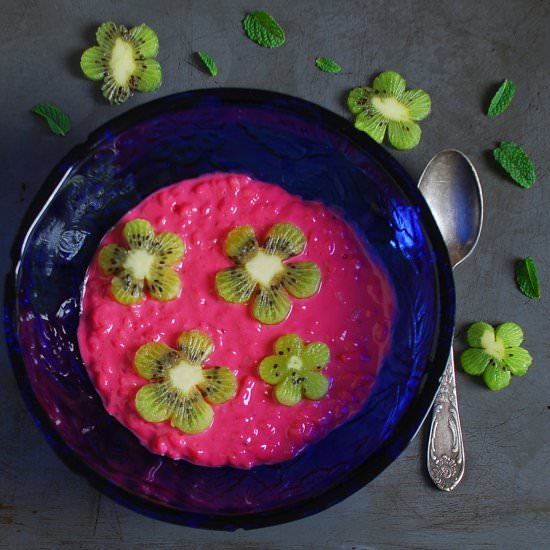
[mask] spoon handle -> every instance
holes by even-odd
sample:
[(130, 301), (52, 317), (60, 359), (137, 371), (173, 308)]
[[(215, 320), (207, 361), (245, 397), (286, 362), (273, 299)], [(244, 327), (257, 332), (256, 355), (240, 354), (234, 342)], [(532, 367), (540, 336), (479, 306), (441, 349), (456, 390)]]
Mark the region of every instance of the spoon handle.
[(457, 400), (453, 350), (452, 348), (442, 377), (434, 405), (432, 421), (429, 438), (427, 463), (429, 475), (438, 488), (445, 491), (451, 491), (458, 485), (464, 473), (465, 459), (461, 426)]

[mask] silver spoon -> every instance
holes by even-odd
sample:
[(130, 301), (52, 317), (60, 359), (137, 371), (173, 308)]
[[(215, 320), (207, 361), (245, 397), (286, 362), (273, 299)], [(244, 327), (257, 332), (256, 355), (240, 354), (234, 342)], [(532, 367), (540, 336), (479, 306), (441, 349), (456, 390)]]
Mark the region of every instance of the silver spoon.
[[(477, 244), (481, 230), (483, 217), (483, 200), (481, 187), (475, 168), (464, 154), (456, 150), (445, 150), (440, 152), (431, 159), (420, 177), (419, 188), (428, 204), (447, 246), (453, 270), (470, 255)], [(450, 353), (435, 401), (429, 439), (427, 458), (428, 470), (430, 476), (439, 489), (447, 491), (453, 490), (461, 480), (464, 473), (465, 461), (462, 433), (457, 400), (453, 350), (451, 346)]]

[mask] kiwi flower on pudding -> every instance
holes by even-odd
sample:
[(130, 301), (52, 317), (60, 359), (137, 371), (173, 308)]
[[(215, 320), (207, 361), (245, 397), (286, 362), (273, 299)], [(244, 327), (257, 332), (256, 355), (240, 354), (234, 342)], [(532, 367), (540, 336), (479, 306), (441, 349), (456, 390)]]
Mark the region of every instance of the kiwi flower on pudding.
[(103, 273), (108, 276), (113, 275), (111, 286), (113, 296), (119, 303), (127, 305), (139, 302), (143, 299), (145, 287), (151, 297), (160, 301), (167, 301), (176, 297), (181, 289), (181, 283), (179, 275), (171, 268), (181, 260), (185, 251), (185, 246), (181, 238), (174, 233), (166, 232), (155, 234), (151, 225), (146, 219), (135, 219), (125, 224), (123, 231), (123, 236), (130, 248), (126, 249), (116, 244), (109, 244), (101, 249), (99, 255), (99, 264)]
[(152, 382), (140, 388), (135, 397), (135, 405), (138, 412), (143, 419), (150, 422), (162, 422), (170, 419), (171, 425), (183, 432), (193, 434), (205, 431), (212, 424), (214, 412), (210, 404), (219, 404), (227, 401), (235, 395), (237, 386), (236, 378), (229, 368), (220, 366), (204, 368), (202, 364), (206, 361), (213, 351), (213, 343), (207, 334), (197, 330), (193, 330), (180, 334), (177, 351), (160, 342), (146, 343), (137, 350), (134, 362), (136, 369), (141, 376)]
[(95, 81), (103, 80), (102, 91), (104, 97), (112, 104), (120, 104), (127, 100), (135, 90), (142, 92), (152, 92), (160, 86), (162, 79), (161, 65), (155, 59), (159, 50), (159, 43), (157, 35), (151, 28), (144, 24), (129, 29), (123, 25), (116, 24), (112, 22), (105, 22), (96, 30), (96, 38), (98, 45), (85, 50), (81, 57), (80, 66), (86, 77)]
[(305, 345), (301, 338), (295, 334), (288, 334), (278, 338), (275, 344), (275, 355), (271, 355), (264, 358), (259, 365), (259, 372), (261, 379), (271, 385), (275, 385), (274, 396), (279, 403), (290, 406), (294, 405), (301, 401), (303, 396), (311, 400), (319, 400), (327, 393), (329, 386), (329, 379), (320, 372), (328, 363), (330, 359), (330, 352), (328, 346), (321, 342), (315, 342)]
[(461, 365), (466, 373), (477, 376), (482, 375), (485, 383), (489, 389), (496, 391), (509, 385), (512, 375), (519, 376), (526, 374), (532, 362), (532, 357), (527, 350), (520, 346), (524, 337), (522, 329), (516, 324), (509, 322), (498, 325), (495, 330), (490, 324), (483, 322), (476, 322), (470, 326), (467, 332), (467, 340), (470, 347), (461, 354)]
[(426, 118), (431, 110), (431, 98), (425, 91), (418, 89), (406, 90), (406, 80), (400, 75), (392, 70), (379, 74), (374, 80), (371, 87), (360, 87), (352, 89), (347, 100), (349, 110), (356, 116), (355, 127), (360, 130), (365, 132), (378, 143), (382, 143), (387, 130), (389, 143), (396, 149), (403, 150), (413, 148), (419, 143), (421, 136), (421, 130), (417, 122)]
[(241, 304), (248, 303), (255, 292), (252, 310), (253, 317), (264, 324), (277, 324), (288, 316), (291, 306), (288, 292), (299, 299), (313, 296), (319, 289), (321, 281), (320, 268), (314, 262), (298, 262), (287, 264), (282, 262), (302, 253), (306, 244), (305, 234), (296, 226), (289, 223), (279, 223), (272, 226), (268, 232), (263, 247), (259, 246), (254, 230), (250, 225), (239, 226), (229, 232), (225, 242), (225, 252), (237, 265), (216, 273), (216, 287), (219, 294), (225, 301)]

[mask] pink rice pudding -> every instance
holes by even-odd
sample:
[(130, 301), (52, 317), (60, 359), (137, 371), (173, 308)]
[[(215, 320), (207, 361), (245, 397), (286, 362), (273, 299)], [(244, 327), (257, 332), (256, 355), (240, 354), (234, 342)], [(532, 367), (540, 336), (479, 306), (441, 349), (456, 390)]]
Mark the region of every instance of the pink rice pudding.
[[(125, 246), (122, 231), (124, 223), (141, 217), (151, 223), (156, 232), (173, 232), (181, 237), (187, 248), (182, 261), (174, 267), (182, 282), (181, 294), (175, 300), (160, 302), (146, 295), (141, 303), (128, 306), (116, 302), (111, 292), (111, 279), (100, 271), (97, 253), (90, 265), (84, 291), (78, 337), (81, 355), (108, 412), (134, 433), (145, 447), (155, 453), (205, 466), (217, 467), (227, 465), (242, 468), (279, 462), (294, 457), (309, 444), (318, 440), (359, 411), (367, 398), (390, 345), (395, 305), (394, 293), (388, 277), (378, 262), (358, 239), (350, 226), (339, 216), (321, 203), (304, 201), (277, 186), (256, 181), (244, 175), (216, 174), (174, 184), (155, 192), (127, 214), (105, 237), (101, 245), (115, 243)], [(308, 241), (304, 252), (289, 261), (314, 261), (321, 270), (322, 283), (319, 292), (310, 298), (291, 298), (292, 308), (286, 320), (276, 325), (261, 324), (251, 315), (250, 306), (223, 301), (216, 291), (216, 273), (234, 265), (224, 252), (224, 242), (228, 233), (237, 226), (248, 224), (253, 227), (260, 243), (271, 226), (281, 222), (295, 223), (304, 233)], [(149, 381), (140, 376), (133, 363), (137, 348), (148, 342), (161, 342), (176, 350), (179, 334), (193, 329), (201, 330), (212, 339), (215, 348), (203, 366), (226, 366), (236, 375), (237, 391), (234, 398), (222, 404), (213, 405), (214, 419), (211, 427), (201, 433), (189, 435), (172, 426), (170, 421), (148, 422), (139, 415), (135, 406), (136, 391)], [(258, 366), (263, 358), (274, 353), (274, 342), (281, 336), (290, 333), (298, 334), (306, 342), (324, 342), (330, 349), (330, 360), (323, 372), (330, 380), (329, 392), (319, 400), (303, 399), (294, 406), (281, 405), (273, 396), (274, 387), (259, 378)]]

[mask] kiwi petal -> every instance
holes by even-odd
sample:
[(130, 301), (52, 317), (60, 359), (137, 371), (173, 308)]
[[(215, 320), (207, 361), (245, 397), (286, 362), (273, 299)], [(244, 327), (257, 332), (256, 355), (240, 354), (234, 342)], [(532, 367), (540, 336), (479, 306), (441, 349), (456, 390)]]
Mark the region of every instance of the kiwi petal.
[(247, 303), (256, 287), (257, 283), (250, 276), (247, 270), (241, 266), (236, 266), (221, 271), (216, 274), (216, 288), (220, 296), (229, 303)]
[(167, 367), (171, 366), (177, 358), (177, 353), (164, 343), (158, 342), (151, 342), (143, 345), (138, 349), (135, 355), (134, 362), (136, 369), (141, 376), (149, 380), (161, 377)]
[(140, 92), (151, 92), (159, 88), (162, 83), (162, 71), (160, 63), (154, 59), (138, 60), (135, 72), (133, 74), (132, 81), (136, 90)]
[(141, 219), (135, 219), (126, 223), (123, 229), (123, 236), (131, 249), (148, 249), (153, 241), (154, 237), (155, 237), (153, 229), (151, 225), (147, 220)]
[(392, 96), (399, 99), (406, 89), (406, 81), (401, 75), (393, 71), (387, 71), (379, 74), (373, 81), (372, 88), (376, 91), (385, 95)]
[(200, 364), (208, 358), (214, 349), (213, 342), (207, 334), (201, 331), (194, 329), (181, 334), (178, 339), (178, 346), (181, 353), (191, 364)]
[(87, 78), (94, 81), (98, 81), (104, 78), (106, 70), (104, 60), (103, 61), (104, 54), (103, 50), (98, 46), (94, 46), (84, 51), (81, 57), (80, 64), (82, 71)]
[(494, 361), (491, 361), (483, 373), (483, 377), (484, 381), (489, 388), (494, 391), (497, 391), (502, 389), (510, 384), (511, 376), (511, 372), (505, 369), (498, 363)]
[(294, 381), (291, 376), (287, 376), (283, 381), (276, 386), (274, 394), (277, 401), (284, 405), (291, 406), (296, 404), (302, 400), (302, 388), (301, 384)]
[(489, 324), (485, 322), (481, 321), (474, 323), (468, 328), (466, 336), (468, 344), (472, 347), (476, 347), (479, 348), (483, 347), (483, 342), (485, 338), (489, 337), (491, 341), (495, 341), (495, 335), (493, 327)]
[(260, 287), (252, 306), (252, 313), (255, 319), (265, 324), (277, 324), (284, 320), (288, 315), (291, 308), (291, 304), (287, 293), (281, 285), (275, 285), (271, 287)]
[(513, 375), (520, 376), (525, 375), (532, 363), (532, 357), (528, 351), (521, 347), (506, 348), (503, 362)]
[(278, 256), (283, 260), (302, 253), (306, 244), (306, 238), (302, 230), (294, 224), (288, 223), (278, 223), (271, 227), (266, 236), (264, 247), (265, 251), (269, 254)]
[(255, 254), (258, 249), (258, 244), (254, 230), (251, 225), (242, 225), (244, 226), (239, 226), (230, 231), (225, 242), (225, 251), (228, 257), (238, 264), (242, 264), (248, 259)]
[(516, 324), (511, 322), (507, 322), (500, 325), (496, 327), (495, 334), (495, 338), (499, 338), (505, 346), (515, 347), (520, 346), (523, 341), (524, 336), (523, 331), (520, 326)]
[(128, 84), (120, 85), (109, 73), (105, 79), (101, 89), (103, 96), (112, 104), (120, 104), (126, 101), (132, 95), (132, 91)]
[(371, 94), (372, 96), (372, 89), (365, 87), (358, 87), (351, 90), (348, 96), (347, 101), (348, 108), (352, 114), (358, 115), (367, 109), (369, 105)]
[(322, 342), (314, 342), (307, 345), (302, 353), (302, 360), (307, 370), (320, 370), (326, 366), (330, 360), (330, 350), (328, 346)]
[(123, 263), (127, 255), (127, 251), (123, 248), (115, 244), (109, 244), (101, 249), (99, 255), (99, 264), (102, 271), (105, 275), (112, 275), (121, 269)]
[(116, 23), (108, 21), (101, 24), (98, 28), (96, 32), (96, 40), (99, 46), (106, 49), (111, 47), (113, 43), (116, 38), (125, 34), (129, 30), (123, 25), (117, 25)]
[(388, 140), (393, 147), (399, 150), (407, 150), (413, 148), (420, 142), (421, 136), (421, 127), (413, 121), (396, 121), (390, 120), (388, 123)]
[(111, 290), (114, 297), (118, 302), (124, 305), (128, 305), (138, 303), (143, 299), (144, 293), (144, 282), (133, 278), (128, 272), (123, 271), (118, 275), (113, 278), (111, 284)]
[(275, 343), (275, 348), (276, 356), (301, 356), (303, 352), (304, 346), (303, 341), (298, 335), (290, 333), (282, 336), (277, 339)]
[(172, 412), (172, 407), (166, 403), (164, 398), (161, 384), (146, 384), (139, 389), (135, 397), (135, 405), (138, 412), (142, 418), (150, 422), (161, 422), (167, 420), (170, 416)]
[(206, 402), (199, 391), (196, 389), (186, 396), (179, 399), (171, 418), (171, 425), (188, 434), (194, 434), (202, 432), (209, 428), (212, 423), (214, 415), (212, 407)]
[(306, 398), (313, 400), (318, 400), (325, 396), (329, 387), (329, 379), (325, 376), (317, 372), (304, 372), (303, 375), (302, 389)]
[(487, 367), (487, 365), (491, 362), (492, 358), (488, 353), (481, 349), (477, 348), (469, 348), (462, 353), (460, 360), (463, 370), (468, 374), (476, 376), (482, 374)]
[(146, 24), (141, 24), (141, 25), (131, 28), (128, 34), (129, 38), (133, 40), (136, 46), (137, 52), (145, 58), (152, 57), (156, 57), (159, 51), (159, 40), (155, 31)]
[(298, 262), (286, 265), (286, 271), (283, 277), (282, 282), (286, 289), (294, 296), (298, 298), (304, 298), (309, 297), (318, 292), (321, 282), (321, 273), (319, 267), (314, 262)]
[(172, 266), (180, 261), (185, 253), (185, 246), (180, 236), (174, 233), (168, 232), (164, 232), (156, 235), (156, 236), (153, 242), (153, 250), (159, 260), (160, 265)]
[(286, 376), (288, 372), (286, 356), (271, 355), (264, 358), (259, 365), (259, 374), (262, 380), (270, 384), (277, 384)]
[(170, 268), (160, 265), (159, 266), (158, 260), (153, 266), (146, 278), (149, 295), (158, 301), (168, 301), (177, 297), (181, 289), (181, 280), (177, 272)]
[(411, 120), (416, 121), (420, 121), (426, 118), (431, 111), (431, 98), (425, 91), (418, 89), (412, 89), (404, 92), (399, 100), (408, 108)]
[(234, 396), (237, 388), (237, 384), (235, 376), (229, 368), (225, 367), (214, 367), (203, 370), (204, 381), (198, 385), (207, 401), (216, 404), (224, 403)]
[(366, 133), (375, 141), (378, 143), (382, 143), (388, 125), (388, 121), (381, 113), (377, 112), (370, 114), (365, 111), (358, 114), (354, 124), (357, 129)]

